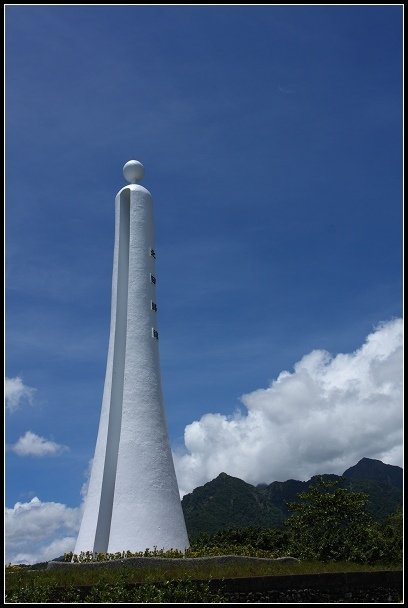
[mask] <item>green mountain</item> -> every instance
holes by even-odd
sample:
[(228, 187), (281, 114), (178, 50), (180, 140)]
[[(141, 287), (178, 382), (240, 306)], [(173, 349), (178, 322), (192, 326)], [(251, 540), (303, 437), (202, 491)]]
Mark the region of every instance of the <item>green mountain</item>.
[(217, 478), (197, 488), (190, 494), (184, 496), (182, 502), (187, 528), (190, 536), (195, 536), (201, 532), (214, 533), (221, 529), (225, 529), (233, 527), (274, 527), (282, 524), (284, 518), (281, 510), (276, 506), (254, 486), (222, 472)]
[(402, 490), (403, 484), (403, 471), (401, 467), (385, 464), (378, 460), (366, 458), (362, 458), (355, 466), (351, 467), (344, 472), (343, 476), (349, 479), (361, 481), (362, 480), (367, 480), (376, 481)]
[[(283, 482), (275, 482), (254, 486), (222, 472), (218, 477), (183, 497), (182, 504), (189, 536), (193, 538), (202, 532), (212, 533), (229, 528), (254, 527), (268, 528), (281, 526), (290, 513), (287, 504), (295, 501), (299, 493), (306, 491), (315, 478), (305, 481), (290, 480)], [(322, 476), (327, 479), (338, 479), (342, 487), (369, 494), (368, 509), (376, 519), (381, 519), (402, 506), (402, 468), (388, 465), (376, 460), (364, 458), (356, 465), (346, 470), (342, 476), (330, 474)]]

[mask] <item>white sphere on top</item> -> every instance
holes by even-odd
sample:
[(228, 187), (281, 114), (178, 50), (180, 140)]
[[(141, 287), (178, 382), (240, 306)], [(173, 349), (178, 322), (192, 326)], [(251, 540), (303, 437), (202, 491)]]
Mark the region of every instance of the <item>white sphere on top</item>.
[(124, 165), (123, 169), (123, 173), (126, 180), (131, 184), (135, 184), (142, 180), (144, 175), (144, 167), (139, 161), (135, 160), (130, 160)]

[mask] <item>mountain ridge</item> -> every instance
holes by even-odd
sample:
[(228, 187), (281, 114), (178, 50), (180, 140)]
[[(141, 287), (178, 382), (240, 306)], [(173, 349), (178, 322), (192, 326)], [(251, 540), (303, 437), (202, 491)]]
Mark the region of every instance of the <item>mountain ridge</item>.
[[(217, 477), (187, 494), (181, 499), (189, 537), (193, 538), (203, 532), (212, 534), (222, 529), (244, 527), (280, 527), (290, 513), (288, 503), (295, 502), (299, 493), (306, 491), (316, 478), (316, 475), (304, 482), (292, 479), (283, 482), (275, 481), (268, 484), (253, 485), (222, 472)], [(363, 458), (355, 465), (347, 469), (341, 476), (332, 474), (322, 474), (323, 479), (339, 480), (340, 487), (368, 494), (368, 509), (376, 519), (382, 519), (402, 505), (402, 468), (386, 464), (378, 460)]]

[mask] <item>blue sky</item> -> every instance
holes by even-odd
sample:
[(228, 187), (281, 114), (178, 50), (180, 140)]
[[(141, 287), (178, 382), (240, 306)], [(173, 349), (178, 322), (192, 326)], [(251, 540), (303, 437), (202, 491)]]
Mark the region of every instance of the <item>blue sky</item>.
[[(240, 396), (268, 387), (277, 376), (317, 348), (333, 354), (355, 352), (378, 325), (401, 317), (402, 100), (402, 6), (117, 6), (7, 6), (6, 11), (6, 100), (7, 376), (32, 389), (30, 402), (21, 392), (16, 407), (7, 410), (7, 446), (13, 446), (27, 431), (68, 448), (51, 457), (24, 456), (9, 448), (7, 455), (7, 506), (36, 497), (76, 507), (95, 443), (101, 403), (109, 332), (115, 194), (124, 184), (122, 165), (131, 158), (139, 159), (145, 166), (144, 184), (153, 194), (155, 207), (160, 343), (163, 387), (172, 449), (183, 453), (185, 427), (210, 412), (228, 417), (238, 410), (247, 414)], [(379, 455), (380, 448), (360, 456)]]

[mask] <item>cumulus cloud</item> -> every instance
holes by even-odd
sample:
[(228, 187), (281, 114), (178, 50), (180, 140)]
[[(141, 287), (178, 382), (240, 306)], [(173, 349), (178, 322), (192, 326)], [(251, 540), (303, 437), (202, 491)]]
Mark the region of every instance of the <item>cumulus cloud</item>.
[(33, 396), (36, 389), (25, 385), (20, 377), (10, 378), (5, 378), (5, 389), (6, 407), (11, 413), (18, 409), (22, 402), (27, 401), (31, 405), (33, 401)]
[(6, 563), (20, 564), (32, 564), (51, 560), (62, 555), (66, 552), (74, 551), (76, 541), (84, 509), (84, 502), (86, 495), (92, 463), (91, 459), (85, 472), (85, 481), (81, 489), (82, 502), (79, 507), (68, 507), (62, 503), (52, 502), (41, 502), (39, 498), (35, 497), (29, 502), (22, 503), (17, 502), (13, 508), (5, 508)]
[[(378, 326), (355, 352), (333, 356), (322, 350), (312, 351), (295, 364), (293, 371), (282, 371), (268, 388), (254, 391), (240, 398), (247, 411), (226, 416), (218, 413), (207, 414), (185, 427), (185, 452), (174, 455), (180, 490), (183, 495), (215, 477), (222, 471), (255, 484), (292, 478), (305, 480), (317, 473), (341, 473), (363, 457), (378, 458), (389, 464), (402, 465), (402, 319), (397, 319)], [(84, 505), (74, 509), (54, 502), (42, 502), (36, 497), (29, 501), (6, 509), (6, 561), (14, 563), (33, 563), (52, 559), (74, 548)], [(29, 431), (14, 444), (37, 445), (40, 453), (44, 445), (59, 446)], [(87, 486), (86, 481), (80, 493), (85, 497)]]
[(41, 502), (38, 497), (34, 497), (30, 502), (23, 503), (17, 502), (13, 508), (6, 508), (5, 518), (6, 544), (6, 562), (31, 564), (52, 559), (74, 549), (81, 516), (81, 508), (71, 508), (61, 503), (49, 502)]
[(364, 344), (355, 352), (333, 356), (322, 350), (312, 351), (296, 363), (292, 372), (282, 371), (269, 387), (242, 396), (241, 400), (247, 411), (243, 414), (236, 412), (230, 416), (217, 413), (207, 414), (185, 427), (185, 449), (183, 453), (174, 453), (174, 459), (181, 495), (212, 479), (223, 471), (253, 484), (293, 478), (304, 480), (318, 473), (341, 473), (363, 457), (377, 458), (387, 463), (402, 466), (402, 319), (396, 319), (380, 325), (368, 336)]
[(59, 444), (53, 441), (48, 440), (43, 437), (37, 435), (31, 431), (27, 431), (25, 435), (21, 436), (15, 444), (11, 445), (9, 449), (20, 456), (33, 456), (40, 457), (57, 455), (69, 449), (67, 446)]

